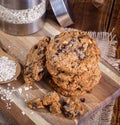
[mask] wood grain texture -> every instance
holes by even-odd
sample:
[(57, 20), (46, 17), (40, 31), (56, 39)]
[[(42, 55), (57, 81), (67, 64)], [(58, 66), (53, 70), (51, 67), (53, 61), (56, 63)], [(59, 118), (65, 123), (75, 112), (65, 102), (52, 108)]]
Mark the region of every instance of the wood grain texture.
[[(45, 110), (36, 111), (35, 110), (33, 115), (31, 114), (31, 110), (27, 108), (25, 104), (24, 99), (26, 99), (26, 92), (28, 95), (27, 101), (31, 100), (33, 98), (43, 95), (49, 91), (52, 91), (52, 89), (48, 84), (47, 82), (43, 81), (34, 84), (33, 88), (31, 90), (23, 92), (21, 96), (17, 94), (14, 99), (13, 106), (14, 110), (5, 110), (5, 108), (2, 109), (4, 109), (6, 113), (10, 114), (15, 121), (19, 124), (21, 124), (21, 120), (24, 120), (23, 125), (31, 123), (31, 119), (33, 124), (50, 125), (74, 125), (79, 123), (85, 120), (85, 118), (94, 113), (103, 107), (108, 104), (120, 94), (120, 87), (119, 82), (120, 84), (120, 78), (116, 72), (108, 65), (103, 63), (100, 65), (102, 73), (102, 77), (100, 81), (100, 84), (96, 86), (92, 92), (92, 93), (81, 96), (86, 98), (85, 107), (85, 112), (84, 116), (81, 116), (78, 120), (72, 121), (74, 120), (69, 120), (65, 118), (61, 115), (56, 116), (50, 113)], [(59, 33), (63, 30), (58, 26), (56, 24), (49, 20), (47, 20), (42, 30), (38, 32), (38, 33), (31, 36), (18, 37), (9, 35), (0, 31), (0, 46), (3, 48), (10, 54), (17, 58), (22, 65), (24, 65), (24, 60), (25, 62), (26, 55), (31, 47), (40, 39), (41, 39), (41, 34), (44, 35), (48, 35), (53, 36)], [(19, 88), (24, 88), (24, 82), (21, 76), (19, 79), (13, 82), (16, 88), (21, 87)], [(26, 115), (25, 114), (25, 119), (24, 118), (22, 119), (21, 111), (25, 111)], [(0, 105), (1, 103), (1, 106), (5, 105), (6, 102), (1, 100)], [(16, 113), (19, 116), (20, 113), (20, 117), (14, 117)], [(112, 80), (112, 78), (113, 73), (114, 74), (114, 78)], [(19, 118), (21, 119), (20, 121)]]
[[(120, 59), (120, 1), (119, 0), (115, 0), (113, 10), (111, 17), (110, 25), (108, 29), (108, 30), (110, 33), (113, 29), (113, 34), (117, 35), (116, 36), (116, 38), (118, 42), (116, 56), (116, 58)], [(120, 125), (120, 97), (116, 99), (114, 108), (113, 113), (113, 115), (111, 125)], [(119, 71), (120, 69), (120, 63), (119, 65)]]
[[(100, 31), (106, 31), (107, 29), (107, 28), (109, 21), (111, 11), (113, 2), (113, 0), (105, 0), (103, 5), (101, 7), (97, 8), (92, 4), (92, 0), (69, 0), (70, 9), (72, 14), (72, 17), (74, 21), (74, 25), (69, 26), (71, 27), (83, 30)], [(48, 5), (47, 17), (52, 19), (56, 21), (55, 17), (51, 9), (50, 5)]]

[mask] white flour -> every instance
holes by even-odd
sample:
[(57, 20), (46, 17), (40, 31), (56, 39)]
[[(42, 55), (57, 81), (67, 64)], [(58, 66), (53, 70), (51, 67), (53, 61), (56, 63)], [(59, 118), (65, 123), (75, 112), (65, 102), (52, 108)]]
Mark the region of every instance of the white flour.
[(9, 58), (5, 56), (1, 56), (3, 57), (0, 57), (0, 82), (5, 82), (3, 81), (11, 80), (14, 76), (16, 72), (16, 69), (17, 65), (14, 61), (7, 59)]

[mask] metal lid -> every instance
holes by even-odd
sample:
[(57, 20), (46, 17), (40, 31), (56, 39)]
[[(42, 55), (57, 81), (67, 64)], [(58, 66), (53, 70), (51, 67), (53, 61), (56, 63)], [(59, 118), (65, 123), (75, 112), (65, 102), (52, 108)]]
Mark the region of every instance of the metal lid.
[(25, 9), (33, 8), (35, 6), (41, 3), (41, 0), (0, 0), (0, 4), (5, 7), (10, 9), (14, 9), (18, 10)]
[(67, 0), (50, 0), (50, 3), (54, 13), (57, 19), (57, 20), (61, 26), (66, 27), (72, 24), (73, 24), (73, 22), (69, 12), (68, 4)]

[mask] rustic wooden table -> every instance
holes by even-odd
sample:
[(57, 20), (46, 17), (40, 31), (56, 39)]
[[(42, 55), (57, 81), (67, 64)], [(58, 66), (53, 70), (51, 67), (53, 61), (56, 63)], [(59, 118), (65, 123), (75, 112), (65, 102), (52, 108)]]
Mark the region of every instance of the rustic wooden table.
[[(111, 32), (113, 28), (115, 28), (113, 32), (114, 33), (117, 35), (118, 46), (117, 57), (120, 58), (120, 22), (120, 1), (118, 0), (105, 0), (103, 5), (98, 8), (97, 8), (92, 4), (92, 0), (69, 0), (71, 8), (74, 21), (75, 22), (74, 25), (70, 26), (70, 27), (84, 30), (89, 31), (106, 31)], [(120, 99), (119, 97), (116, 101), (112, 123), (112, 125), (119, 125), (120, 121)], [(47, 17), (47, 18), (51, 19), (55, 21), (57, 21), (56, 20), (52, 11), (49, 5), (48, 4)], [(13, 114), (12, 113), (12, 117), (17, 118), (16, 121), (12, 121), (16, 123), (19, 122), (19, 123), (21, 122), (22, 118), (24, 122), (22, 123), (27, 123), (28, 120), (30, 119), (25, 117), (24, 120), (22, 115), (21, 117), (20, 115), (20, 119), (18, 121), (17, 115)], [(10, 117), (11, 113), (10, 111), (6, 111), (6, 112)], [(4, 107), (4, 102), (1, 102), (0, 104)], [(16, 113), (18, 113), (21, 111), (17, 110)], [(16, 107), (15, 105), (12, 106)], [(32, 122), (31, 124), (33, 124)], [(41, 34), (42, 36), (42, 33)]]

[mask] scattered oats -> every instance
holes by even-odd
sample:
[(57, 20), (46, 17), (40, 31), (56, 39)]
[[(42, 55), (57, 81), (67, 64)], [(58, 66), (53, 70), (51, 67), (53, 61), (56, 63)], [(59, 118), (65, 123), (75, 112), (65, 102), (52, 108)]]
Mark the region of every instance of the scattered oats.
[(18, 88), (18, 91), (21, 96), (22, 93), (22, 88)]
[(24, 86), (24, 90), (26, 91), (30, 89), (29, 87)]
[(30, 89), (32, 89), (32, 86), (30, 86)]
[(27, 99), (24, 99), (25, 102), (27, 102)]
[(26, 94), (26, 98), (28, 99), (28, 94)]
[(29, 113), (32, 115), (35, 113), (33, 112)]
[(10, 44), (8, 47), (9, 48), (11, 48)]
[(9, 60), (8, 57), (4, 56), (3, 56), (1, 57), (0, 58), (0, 82), (3, 82), (9, 80), (13, 78), (16, 72), (16, 69), (17, 65), (13, 60)]
[(24, 111), (20, 112), (23, 114), (21, 115), (25, 115), (25, 112)]
[(10, 83), (7, 84), (10, 88), (11, 84)]

